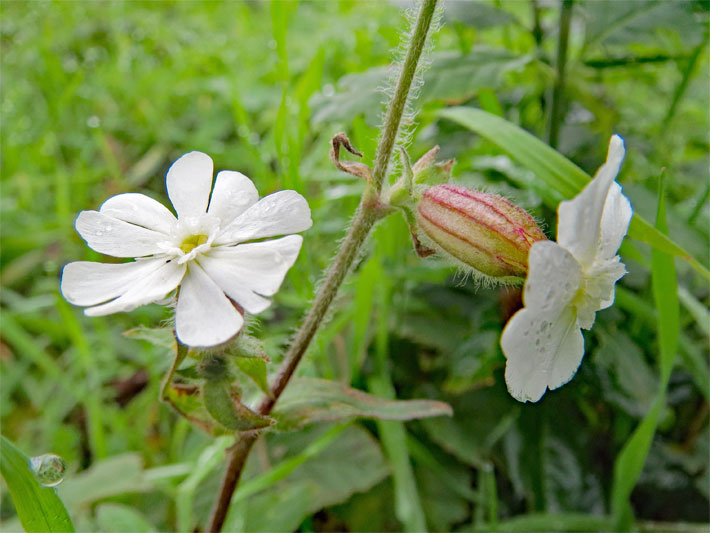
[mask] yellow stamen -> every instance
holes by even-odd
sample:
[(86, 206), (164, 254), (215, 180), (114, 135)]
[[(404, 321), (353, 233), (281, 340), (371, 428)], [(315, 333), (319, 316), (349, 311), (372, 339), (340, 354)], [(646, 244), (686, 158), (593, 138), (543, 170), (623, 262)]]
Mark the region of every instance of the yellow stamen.
[(206, 235), (192, 235), (184, 240), (180, 247), (180, 248), (184, 253), (188, 253), (194, 248), (203, 244), (207, 242), (208, 238)]

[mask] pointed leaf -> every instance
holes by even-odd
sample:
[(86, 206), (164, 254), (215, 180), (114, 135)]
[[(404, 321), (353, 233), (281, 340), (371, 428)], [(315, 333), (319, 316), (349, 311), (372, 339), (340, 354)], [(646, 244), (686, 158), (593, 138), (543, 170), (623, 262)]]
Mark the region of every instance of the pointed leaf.
[(172, 384), (166, 391), (166, 399), (171, 405), (177, 411), (194, 425), (210, 435), (214, 436), (225, 433), (222, 427), (216, 424), (205, 408), (200, 395), (200, 390), (198, 386), (190, 384)]
[(141, 514), (134, 509), (126, 505), (113, 503), (104, 503), (99, 506), (96, 512), (96, 520), (101, 530), (105, 533), (120, 533), (129, 531), (135, 533), (150, 533), (156, 530)]
[(154, 489), (151, 481), (145, 477), (142, 458), (137, 453), (125, 453), (107, 458), (93, 463), (91, 467), (72, 476), (58, 487), (58, 493), (68, 508), (73, 510), (82, 507), (87, 507), (94, 502), (107, 498), (129, 493), (146, 492)]
[(206, 381), (202, 389), (202, 397), (208, 413), (220, 424), (229, 429), (241, 431), (260, 429), (273, 425), (273, 420), (256, 413), (241, 403), (230, 391), (230, 384), (226, 381)]
[(30, 459), (26, 456), (4, 437), (0, 435), (0, 471), (7, 485), (19, 519), (23, 527), (28, 533), (61, 532), (74, 532), (74, 527), (64, 505), (53, 488), (44, 487), (38, 482), (30, 468)]
[[(679, 317), (679, 304), (675, 266), (672, 256), (661, 251), (652, 250), (652, 287), (657, 311), (660, 381), (655, 401), (642, 421), (625, 444), (614, 465), (614, 479), (612, 489), (612, 511), (616, 524), (617, 530), (629, 529), (633, 519), (633, 513), (629, 500), (633, 489), (640, 477), (649, 452), (658, 423), (659, 415), (666, 402), (666, 394), (671, 373), (676, 358), (680, 328)], [(663, 191), (663, 180), (660, 182), (656, 228), (663, 233), (668, 232)]]
[(352, 388), (338, 382), (320, 379), (306, 378), (297, 378), (292, 381), (281, 397), (273, 414), (279, 424), (277, 429), (284, 430), (297, 429), (311, 423), (341, 421), (356, 418), (369, 418), (381, 420), (408, 420), (446, 415), (452, 415), (452, 408), (444, 402), (425, 400), (387, 400)]
[(175, 337), (172, 328), (150, 328), (143, 326), (138, 326), (140, 327), (133, 328), (124, 332), (123, 335), (127, 337), (147, 341), (157, 346), (165, 347), (174, 350), (175, 348)]
[(267, 378), (267, 370), (266, 361), (260, 358), (254, 357), (239, 357), (234, 360), (235, 365), (255, 383), (263, 392), (269, 396), (271, 395)]

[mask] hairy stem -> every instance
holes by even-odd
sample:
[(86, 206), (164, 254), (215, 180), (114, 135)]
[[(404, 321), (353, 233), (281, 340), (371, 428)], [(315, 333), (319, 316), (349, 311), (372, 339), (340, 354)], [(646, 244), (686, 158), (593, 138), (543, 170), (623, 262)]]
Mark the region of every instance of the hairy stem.
[(421, 4), (419, 12), (407, 51), (394, 92), (387, 109), (382, 132), (376, 152), (373, 173), (373, 179), (376, 192), (380, 192), (388, 167), (389, 161), (398, 132), (401, 119), (409, 94), (412, 82), (416, 72), (418, 62), (424, 46), (436, 6), (436, 0), (424, 0)]
[[(329, 308), (375, 222), (384, 214), (380, 204), (380, 194), (411, 86), (438, 0), (422, 0), (407, 51), (392, 98), (388, 104), (381, 136), (377, 148), (373, 172), (373, 181), (366, 189), (346, 236), (328, 269), (324, 280), (318, 290), (313, 303), (287, 350), (281, 367), (271, 387), (272, 397), (264, 399), (258, 409), (259, 414), (268, 415), (291, 378)], [(220, 532), (224, 523), (232, 496), (236, 488), (248, 455), (259, 433), (241, 433), (238, 441), (231, 450), (221, 487), (207, 530), (211, 532)]]

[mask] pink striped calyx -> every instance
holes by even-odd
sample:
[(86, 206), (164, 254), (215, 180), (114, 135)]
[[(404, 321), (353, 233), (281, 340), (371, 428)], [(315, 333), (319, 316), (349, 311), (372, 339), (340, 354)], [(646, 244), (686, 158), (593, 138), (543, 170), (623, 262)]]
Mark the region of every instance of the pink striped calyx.
[(472, 190), (457, 185), (441, 184), (426, 189), (417, 205), (416, 218), (419, 228), (438, 248), (466, 265), (487, 276), (509, 281), (524, 279), (527, 273), (529, 249), (534, 242), (547, 239), (544, 234), (530, 214), (501, 196)]

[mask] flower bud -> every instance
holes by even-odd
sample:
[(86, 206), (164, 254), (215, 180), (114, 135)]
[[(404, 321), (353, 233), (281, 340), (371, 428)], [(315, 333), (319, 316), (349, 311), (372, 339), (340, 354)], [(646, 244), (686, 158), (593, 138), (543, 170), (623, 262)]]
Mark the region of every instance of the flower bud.
[(430, 240), (455, 258), (485, 275), (498, 278), (512, 277), (525, 278), (527, 271), (528, 250), (534, 242), (547, 239), (532, 217), (524, 210), (500, 196), (471, 190), (461, 186), (443, 184), (430, 187), (424, 192), (417, 207), (416, 218), (419, 227)]

